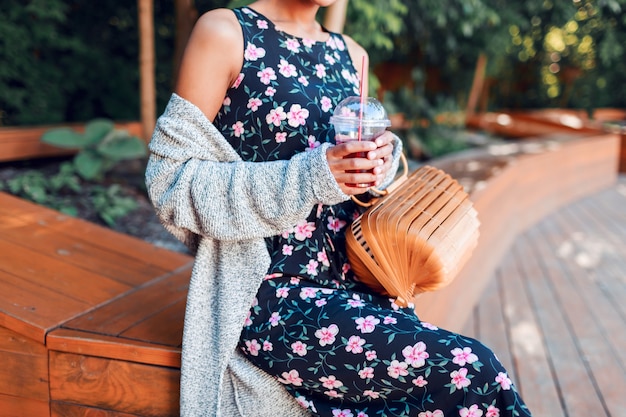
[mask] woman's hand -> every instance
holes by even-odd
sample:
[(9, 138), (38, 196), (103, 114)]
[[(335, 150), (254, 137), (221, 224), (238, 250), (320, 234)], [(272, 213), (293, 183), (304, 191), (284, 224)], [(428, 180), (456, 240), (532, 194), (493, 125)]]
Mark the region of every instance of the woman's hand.
[(385, 177), (392, 165), (393, 137), (391, 132), (387, 131), (373, 141), (350, 141), (328, 148), (326, 155), (330, 170), (343, 192), (348, 195), (363, 194), (370, 186), (378, 186)]

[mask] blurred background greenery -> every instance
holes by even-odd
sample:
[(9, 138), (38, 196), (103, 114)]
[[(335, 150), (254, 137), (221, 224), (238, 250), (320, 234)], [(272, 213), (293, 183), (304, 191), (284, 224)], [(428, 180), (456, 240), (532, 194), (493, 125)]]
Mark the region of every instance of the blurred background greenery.
[[(478, 110), (544, 108), (555, 107), (591, 110), (600, 107), (626, 107), (626, 12), (626, 0), (349, 0), (345, 32), (366, 47), (370, 54), (370, 93), (381, 98), (390, 112), (401, 114), (421, 129), (439, 129), (448, 125), (462, 124), (462, 117), (453, 117), (465, 111), (479, 55), (485, 56), (487, 64), (485, 83)], [(140, 116), (139, 101), (139, 52), (137, 2), (113, 0), (2, 0), (0, 7), (0, 126), (17, 126), (88, 121), (97, 118), (120, 120), (138, 120)], [(174, 67), (176, 23), (174, 0), (155, 0), (157, 111), (162, 111), (171, 93)], [(196, 0), (194, 4), (199, 14), (214, 8), (249, 3), (245, 1)]]

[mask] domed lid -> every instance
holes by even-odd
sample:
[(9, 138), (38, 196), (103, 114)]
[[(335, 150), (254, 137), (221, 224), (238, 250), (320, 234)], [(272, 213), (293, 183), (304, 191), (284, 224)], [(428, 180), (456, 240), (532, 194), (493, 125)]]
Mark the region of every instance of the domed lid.
[[(354, 118), (358, 119), (360, 115), (361, 105), (361, 100), (359, 96), (351, 96), (341, 101), (336, 107), (330, 119), (330, 123), (334, 124), (347, 123), (354, 123)], [(391, 124), (386, 111), (381, 103), (376, 98), (368, 97), (363, 101), (363, 110), (362, 114), (363, 120), (363, 125), (375, 125), (390, 126)]]

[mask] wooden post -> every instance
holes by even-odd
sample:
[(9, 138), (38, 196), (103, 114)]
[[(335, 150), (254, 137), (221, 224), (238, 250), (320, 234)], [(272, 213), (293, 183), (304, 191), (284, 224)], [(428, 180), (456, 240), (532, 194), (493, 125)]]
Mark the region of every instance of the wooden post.
[(139, 61), (140, 71), (140, 110), (142, 129), (142, 136), (144, 140), (148, 141), (152, 134), (156, 121), (156, 96), (155, 73), (155, 54), (153, 4), (153, 0), (138, 0), (139, 31), (140, 45)]
[(198, 18), (198, 11), (196, 8), (193, 0), (175, 0), (176, 27), (175, 28), (175, 45), (173, 61), (173, 71), (172, 82), (174, 86), (178, 76), (178, 72), (185, 48), (194, 25)]
[(487, 61), (487, 57), (485, 53), (480, 53), (478, 57), (473, 81), (467, 104), (466, 115), (470, 116), (475, 114), (476, 112), (479, 99), (483, 91)]
[(332, 32), (337, 32), (341, 33), (343, 29), (345, 23), (348, 0), (338, 0), (330, 6), (329, 6), (326, 12), (323, 24), (325, 28)]

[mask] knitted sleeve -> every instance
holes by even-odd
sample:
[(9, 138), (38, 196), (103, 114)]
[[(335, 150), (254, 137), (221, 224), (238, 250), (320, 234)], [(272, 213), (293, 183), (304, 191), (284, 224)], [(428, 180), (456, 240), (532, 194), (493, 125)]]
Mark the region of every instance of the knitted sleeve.
[(146, 184), (150, 198), (160, 219), (173, 234), (192, 247), (193, 235), (207, 236), (219, 240), (241, 240), (272, 236), (280, 233), (307, 216), (316, 204), (336, 204), (349, 198), (340, 189), (329, 169), (325, 154), (328, 143), (308, 152), (303, 152), (286, 161), (258, 162), (244, 162), (219, 132), (196, 106), (174, 93), (163, 115), (159, 118), (149, 146), (151, 153), (146, 171)]

